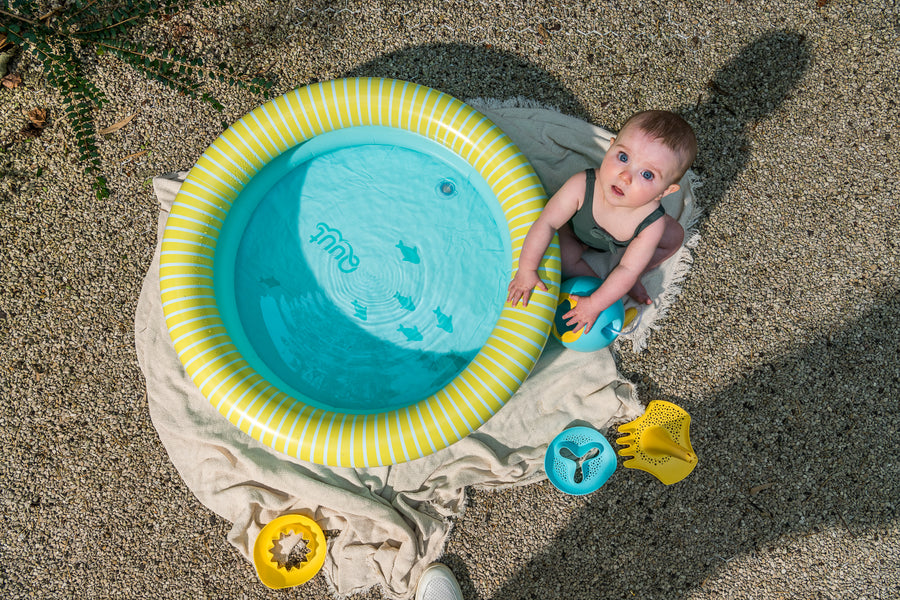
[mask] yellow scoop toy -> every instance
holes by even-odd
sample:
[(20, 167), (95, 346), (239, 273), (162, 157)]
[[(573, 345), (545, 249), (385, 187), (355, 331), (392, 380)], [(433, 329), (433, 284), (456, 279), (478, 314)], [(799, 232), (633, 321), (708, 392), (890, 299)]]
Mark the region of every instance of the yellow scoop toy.
[[(254, 544), (253, 555), (254, 563), (259, 579), (268, 587), (278, 589), (296, 586), (304, 583), (313, 577), (323, 566), (327, 549), (324, 533), (315, 521), (302, 515), (294, 514), (287, 514), (274, 519), (261, 530)], [(292, 548), (305, 542), (305, 555), (299, 560), (291, 560)], [(297, 536), (301, 537), (302, 541), (296, 540)]]
[(698, 458), (691, 445), (689, 433), (690, 417), (688, 413), (678, 406), (667, 401), (655, 400), (650, 402), (644, 414), (632, 422), (619, 426), (619, 432), (628, 434), (617, 439), (616, 443), (624, 447), (617, 452), (620, 456), (633, 458), (624, 462), (623, 466), (647, 471), (668, 486), (685, 478), (697, 466)]

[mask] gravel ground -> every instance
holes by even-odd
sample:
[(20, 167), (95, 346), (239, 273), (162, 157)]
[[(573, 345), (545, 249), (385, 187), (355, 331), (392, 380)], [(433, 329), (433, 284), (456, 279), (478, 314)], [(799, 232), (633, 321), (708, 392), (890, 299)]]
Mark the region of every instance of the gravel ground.
[[(493, 494), (475, 491), (447, 546), (446, 562), (456, 571), (467, 599), (540, 599), (897, 598), (900, 593), (900, 406), (900, 357), (894, 332), (900, 330), (900, 249), (898, 245), (900, 8), (895, 0), (649, 1), (644, 3), (510, 0), (426, 2), (241, 0), (219, 9), (194, 8), (141, 30), (148, 40), (166, 39), (182, 51), (263, 74), (276, 83), (271, 96), (314, 81), (349, 75), (391, 76), (427, 84), (462, 98), (524, 96), (615, 130), (636, 109), (663, 108), (681, 111), (698, 130), (702, 240), (682, 296), (642, 354), (621, 351), (620, 371), (638, 385), (643, 399), (673, 400), (691, 412), (699, 466), (689, 478), (668, 488), (643, 472), (621, 469), (601, 491), (583, 498), (564, 496), (547, 483)], [(58, 99), (31, 58), (12, 61), (24, 85), (0, 91), (0, 519), (0, 592), (4, 598), (331, 598), (322, 576), (290, 592), (269, 592), (224, 537), (229, 525), (197, 502), (169, 462), (149, 419), (141, 374), (134, 354), (133, 321), (141, 280), (153, 254), (157, 208), (150, 177), (189, 168), (226, 125), (266, 99), (227, 87), (209, 88), (226, 106), (221, 112), (148, 81), (108, 56), (86, 57), (87, 71), (111, 100), (96, 116), (101, 128), (136, 113), (129, 125), (101, 139), (102, 169), (110, 181), (111, 198), (96, 201), (74, 155), (73, 136)], [(50, 113), (43, 136), (23, 140), (24, 112), (42, 106)], [(359, 598), (382, 598), (377, 588)]]

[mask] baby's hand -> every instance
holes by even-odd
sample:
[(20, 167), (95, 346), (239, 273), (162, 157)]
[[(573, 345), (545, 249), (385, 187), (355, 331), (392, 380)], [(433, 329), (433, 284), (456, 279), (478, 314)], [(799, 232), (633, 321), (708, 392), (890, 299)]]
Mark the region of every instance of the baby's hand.
[(514, 308), (521, 298), (523, 306), (527, 306), (534, 287), (536, 286), (544, 291), (548, 291), (547, 287), (538, 275), (536, 271), (525, 271), (519, 269), (508, 287), (508, 295), (507, 300)]
[(574, 307), (569, 311), (563, 315), (563, 319), (568, 326), (573, 326), (575, 332), (584, 327), (584, 333), (588, 333), (591, 329), (602, 311), (596, 309), (595, 302), (593, 302), (591, 296), (583, 296), (569, 295), (570, 301), (574, 301)]

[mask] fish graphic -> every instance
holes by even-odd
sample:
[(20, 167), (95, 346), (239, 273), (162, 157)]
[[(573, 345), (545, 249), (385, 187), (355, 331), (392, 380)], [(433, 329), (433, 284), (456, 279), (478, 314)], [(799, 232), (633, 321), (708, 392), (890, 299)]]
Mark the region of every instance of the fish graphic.
[(280, 282), (275, 278), (270, 276), (265, 278), (258, 278), (258, 282), (270, 288), (272, 288), (280, 285)]
[(421, 341), (424, 339), (422, 335), (416, 327), (409, 328), (409, 327), (399, 326), (398, 331), (402, 333), (407, 337), (407, 341)]
[(420, 264), (420, 259), (418, 253), (417, 248), (412, 246), (406, 246), (401, 239), (395, 247), (401, 250), (404, 261), (409, 262), (415, 264)]
[(363, 321), (367, 320), (367, 307), (363, 305), (355, 299), (352, 303), (355, 309), (355, 316)]
[(415, 305), (411, 298), (412, 297), (402, 296), (398, 291), (394, 296), (395, 299), (397, 299), (401, 307), (409, 311), (415, 310)]
[(440, 329), (444, 330), (451, 334), (453, 330), (452, 321), (452, 316), (443, 314), (440, 309), (440, 306), (433, 311), (436, 316), (437, 320), (437, 325)]

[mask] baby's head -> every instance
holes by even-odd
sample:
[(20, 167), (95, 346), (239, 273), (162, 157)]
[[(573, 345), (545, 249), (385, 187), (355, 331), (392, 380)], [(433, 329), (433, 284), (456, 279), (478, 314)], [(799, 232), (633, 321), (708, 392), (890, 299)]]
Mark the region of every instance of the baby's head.
[(681, 117), (673, 112), (658, 110), (649, 110), (636, 113), (627, 120), (619, 132), (618, 137), (622, 137), (630, 128), (634, 128), (660, 143), (673, 153), (673, 168), (671, 172), (671, 179), (665, 183), (670, 184), (679, 182), (693, 162), (697, 153), (697, 143), (695, 135), (690, 125)]

